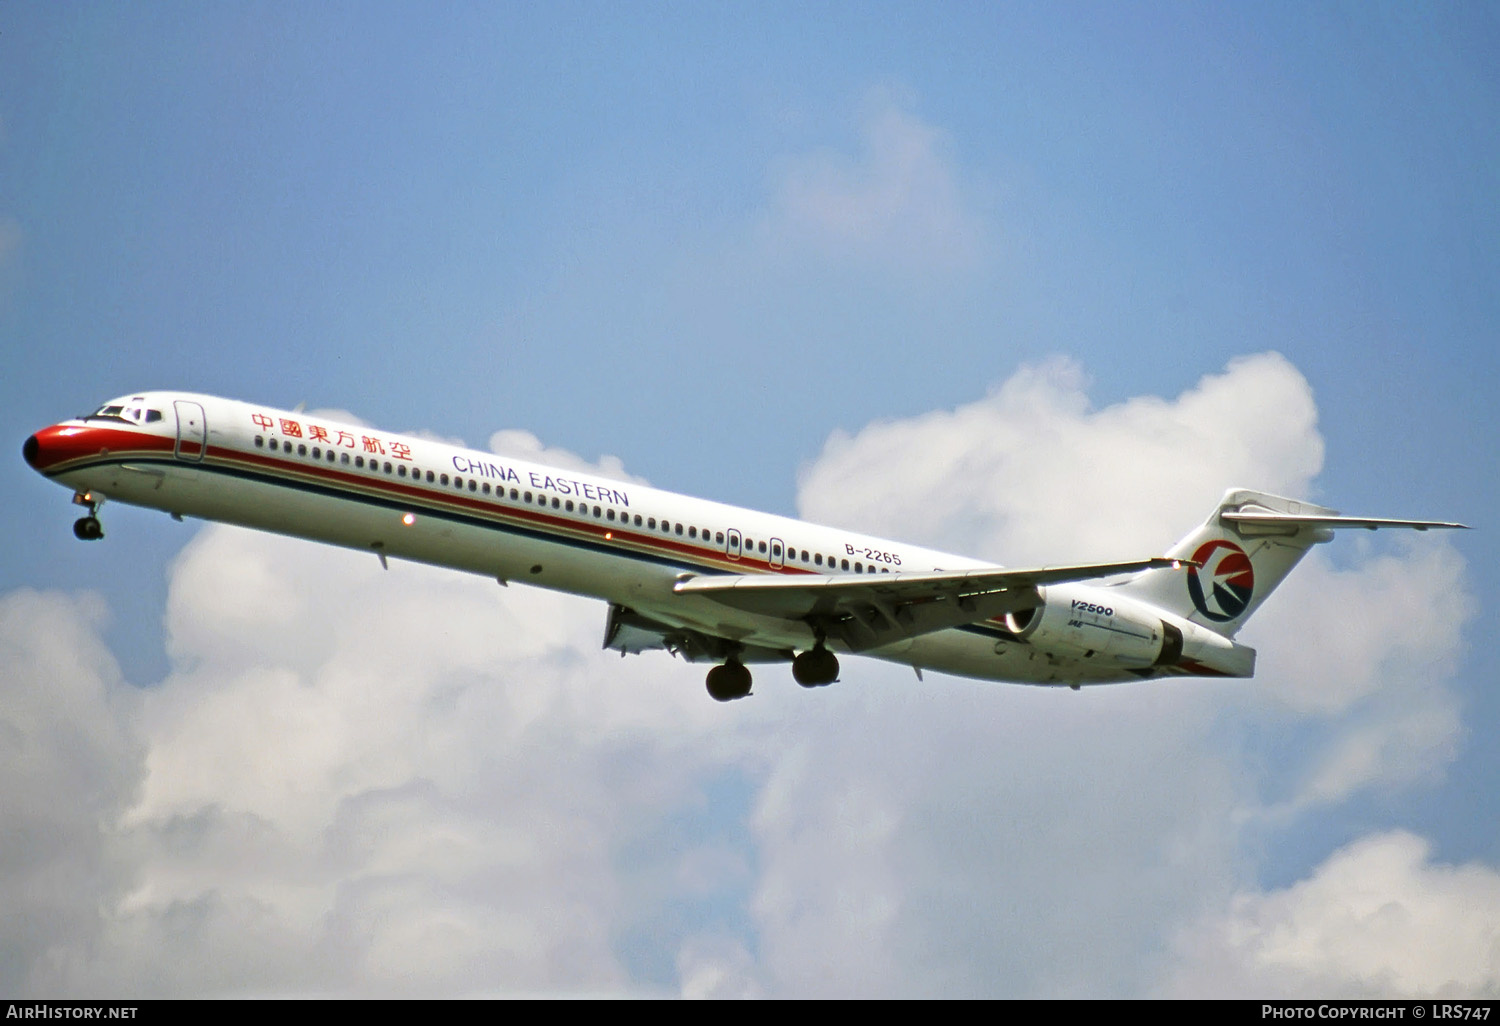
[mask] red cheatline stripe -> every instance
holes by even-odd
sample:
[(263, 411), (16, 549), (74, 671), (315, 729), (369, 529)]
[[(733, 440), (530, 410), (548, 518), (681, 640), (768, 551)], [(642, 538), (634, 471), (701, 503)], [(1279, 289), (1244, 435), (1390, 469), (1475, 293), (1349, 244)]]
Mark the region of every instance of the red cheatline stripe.
[(305, 464), (220, 446), (210, 446), (206, 458), (214, 462), (249, 466), (278, 477), (337, 484), (369, 494), (421, 501), (426, 506), (436, 505), (458, 511), (482, 514), (485, 519), (542, 527), (559, 534), (601, 542), (607, 532), (613, 536), (608, 541), (659, 555), (671, 554), (691, 557), (694, 561), (736, 571), (754, 570), (773, 573), (813, 575), (815, 571), (793, 565), (772, 569), (767, 559), (745, 556), (733, 561), (720, 549), (701, 546), (654, 534), (614, 521), (581, 522), (564, 514), (554, 514), (519, 506), (501, 505), (476, 495), (461, 494), (438, 487), (421, 487), (369, 472), (347, 471), (310, 462)]

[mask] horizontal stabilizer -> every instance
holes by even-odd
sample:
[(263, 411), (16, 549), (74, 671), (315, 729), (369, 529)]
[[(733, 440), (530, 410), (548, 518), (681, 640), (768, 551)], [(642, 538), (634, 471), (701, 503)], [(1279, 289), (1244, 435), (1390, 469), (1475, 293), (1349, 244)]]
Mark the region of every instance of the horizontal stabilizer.
[(1423, 531), (1430, 529), (1467, 529), (1467, 525), (1453, 522), (1357, 517), (1337, 515), (1301, 515), (1262, 510), (1223, 511), (1221, 520), (1249, 527), (1290, 528), (1310, 527), (1379, 529), (1384, 528), (1405, 528)]

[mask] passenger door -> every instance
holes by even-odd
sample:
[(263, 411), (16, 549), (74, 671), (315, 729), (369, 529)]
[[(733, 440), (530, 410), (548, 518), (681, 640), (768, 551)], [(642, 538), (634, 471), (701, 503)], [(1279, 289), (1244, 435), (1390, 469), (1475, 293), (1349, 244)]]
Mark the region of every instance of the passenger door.
[(175, 400), (174, 407), (177, 418), (177, 438), (175, 452), (177, 458), (188, 461), (197, 462), (202, 460), (206, 451), (206, 420), (203, 408), (198, 402), (183, 400)]

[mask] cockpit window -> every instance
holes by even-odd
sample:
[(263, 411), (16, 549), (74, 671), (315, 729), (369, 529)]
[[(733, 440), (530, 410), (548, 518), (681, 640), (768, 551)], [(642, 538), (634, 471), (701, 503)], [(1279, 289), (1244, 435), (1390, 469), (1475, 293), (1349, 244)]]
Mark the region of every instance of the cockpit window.
[(136, 396), (127, 401), (112, 401), (103, 405), (94, 412), (81, 419), (89, 420), (99, 418), (120, 420), (136, 424), (161, 422), (164, 414), (159, 410), (146, 408), (144, 396)]

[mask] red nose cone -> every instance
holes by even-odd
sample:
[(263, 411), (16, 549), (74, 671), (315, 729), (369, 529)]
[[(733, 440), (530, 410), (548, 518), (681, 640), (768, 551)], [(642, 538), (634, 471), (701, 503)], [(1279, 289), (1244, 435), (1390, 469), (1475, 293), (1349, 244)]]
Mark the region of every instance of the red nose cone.
[(75, 425), (55, 425), (43, 429), (30, 436), (23, 445), (23, 457), (30, 466), (40, 472), (47, 473), (62, 464), (82, 456), (94, 455), (107, 445), (102, 432), (92, 428)]

